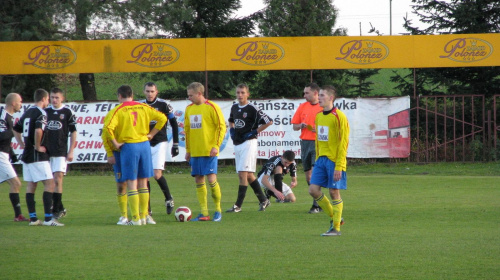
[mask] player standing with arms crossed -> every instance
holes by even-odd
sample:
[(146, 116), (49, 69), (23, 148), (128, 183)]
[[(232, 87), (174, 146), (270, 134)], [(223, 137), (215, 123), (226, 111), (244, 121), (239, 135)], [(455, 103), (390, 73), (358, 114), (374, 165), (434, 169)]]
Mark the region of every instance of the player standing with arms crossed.
[[(310, 194), (324, 211), (331, 218), (329, 230), (321, 236), (334, 236), (341, 235), (340, 228), (342, 221), (343, 202), (340, 193), (340, 189), (345, 190), (347, 186), (346, 168), (347, 162), (347, 153), (349, 138), (349, 126), (348, 121), (344, 113), (334, 107), (334, 102), (337, 96), (336, 89), (332, 86), (325, 86), (320, 90), (319, 97), (319, 104), (324, 110), (317, 114), (315, 122), (317, 134), (316, 145), (316, 164), (313, 171), (309, 191)], [(321, 187), (327, 188), (332, 200), (331, 202), (322, 192)]]
[(257, 156), (258, 151), (257, 134), (269, 127), (273, 122), (270, 117), (260, 110), (254, 105), (250, 103), (248, 99), (250, 95), (249, 89), (246, 84), (239, 84), (236, 88), (236, 96), (239, 102), (231, 107), (229, 120), (230, 132), (234, 145), (236, 169), (238, 173), (239, 181), (238, 195), (235, 204), (227, 212), (240, 212), (246, 194), (247, 188), (249, 183), (259, 201), (259, 211), (264, 211), (270, 205), (270, 201), (266, 197), (263, 192), (258, 181), (255, 176)]
[[(315, 122), (316, 114), (322, 111), (322, 107), (319, 105), (318, 96), (320, 88), (316, 83), (309, 83), (304, 89), (304, 93), (303, 95), (306, 101), (299, 106), (293, 117), (291, 122), (295, 131), (301, 130), (300, 138), (301, 140), (301, 159), (308, 187), (310, 184), (311, 176), (315, 161), (316, 156), (315, 147), (316, 132), (314, 122)], [(313, 204), (308, 213), (313, 214), (318, 213), (322, 210), (313, 198)]]
[[(167, 124), (161, 128), (161, 129), (150, 141), (150, 142), (154, 173), (154, 177), (163, 193), (165, 198), (165, 205), (167, 214), (171, 214), (174, 206), (174, 201), (167, 182), (163, 174), (165, 163), (165, 159), (168, 146), (167, 131)], [(179, 154), (179, 150), (178, 145), (179, 141), (178, 126), (177, 119), (175, 118), (173, 108), (163, 99), (157, 97), (158, 91), (156, 84), (152, 82), (147, 82), (144, 86), (143, 92), (146, 97), (146, 100), (140, 100), (139, 102), (148, 104), (150, 106), (163, 113), (167, 118), (172, 128), (173, 140), (173, 144), (171, 150), (171, 156), (174, 157)], [(147, 220), (148, 224), (155, 224), (155, 223), (151, 215), (152, 214), (150, 202), (148, 207), (149, 213)], [(150, 130), (157, 124), (154, 120), (150, 124)], [(150, 191), (150, 182), (148, 179), (148, 188)]]
[[(76, 117), (71, 109), (62, 103), (65, 99), (63, 91), (58, 88), (53, 88), (50, 93), (50, 99), (51, 105), (46, 108), (48, 122), (46, 131), (47, 143), (46, 147), (54, 179), (55, 185), (53, 196), (53, 215), (55, 219), (63, 218), (66, 214), (66, 210), (63, 205), (62, 201), (63, 185), (63, 177), (66, 173), (67, 169), (67, 163), (73, 160), (74, 149), (76, 145), (77, 132), (76, 125)], [(70, 139), (69, 150), (68, 147), (68, 137)]]

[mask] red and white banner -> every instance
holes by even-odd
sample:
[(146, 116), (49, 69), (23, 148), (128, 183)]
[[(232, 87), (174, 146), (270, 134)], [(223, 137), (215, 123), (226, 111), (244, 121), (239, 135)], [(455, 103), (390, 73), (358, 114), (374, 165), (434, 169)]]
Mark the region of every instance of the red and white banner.
[[(410, 97), (395, 97), (393, 98), (340, 98), (336, 100), (335, 106), (346, 114), (350, 127), (350, 135), (348, 153), (349, 158), (407, 158), (410, 153), (410, 122), (409, 117)], [(277, 99), (273, 100), (251, 100), (273, 120), (273, 125), (258, 135), (258, 158), (268, 158), (275, 155), (281, 154), (286, 150), (293, 150), (300, 159), (300, 146), (299, 131), (292, 130), (291, 120), (296, 110), (305, 99)], [(78, 134), (73, 163), (81, 163), (106, 162), (106, 156), (101, 139), (102, 127), (105, 115), (119, 103), (106, 101), (91, 103), (80, 103), (72, 102), (66, 103), (74, 112), (77, 118), (77, 126)], [(184, 110), (191, 101), (184, 100), (169, 102), (174, 109), (179, 125), (179, 138), (180, 154), (173, 159), (168, 148), (167, 162), (179, 162), (184, 161), (185, 150), (184, 135)], [(228, 131), (222, 144), (219, 159), (229, 159), (234, 158), (234, 150)], [(233, 101), (215, 101), (221, 108), (227, 122)], [(34, 105), (24, 103), (21, 112), (14, 114), (14, 123), (18, 120), (25, 110)], [(14, 138), (12, 144), (16, 154), (20, 155), (22, 151)], [(172, 133), (169, 125), (168, 130), (169, 144), (172, 145)]]

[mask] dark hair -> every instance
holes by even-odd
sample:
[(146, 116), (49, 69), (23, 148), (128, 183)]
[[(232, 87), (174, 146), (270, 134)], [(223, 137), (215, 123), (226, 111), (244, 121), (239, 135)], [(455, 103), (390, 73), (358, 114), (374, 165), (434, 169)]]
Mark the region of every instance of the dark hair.
[(128, 98), (133, 97), (133, 92), (131, 87), (127, 85), (123, 85), (118, 88), (117, 93), (118, 94), (123, 98)]
[(319, 84), (314, 83), (310, 83), (305, 86), (306, 87), (312, 88), (311, 89), (312, 91), (316, 91), (319, 92), (321, 88), (317, 85)]
[(143, 88), (145, 89), (147, 87), (153, 87), (153, 86), (157, 89), (158, 89), (157, 85), (153, 82), (148, 82), (146, 83), (145, 83)]
[(294, 151), (288, 150), (283, 153), (282, 157), (288, 161), (294, 161), (295, 157), (295, 153), (293, 152)]
[(331, 85), (326, 85), (328, 86), (325, 86), (321, 89), (328, 92), (328, 94), (334, 96), (334, 98), (337, 98), (337, 91), (335, 87)]
[(34, 93), (34, 102), (39, 102), (43, 100), (43, 98), (48, 97), (49, 95), (49, 94), (46, 90), (39, 88), (40, 89), (36, 89)]
[(247, 84), (243, 83), (239, 83), (241, 84), (238, 84), (236, 88), (242, 88), (246, 89), (247, 92), (249, 92), (249, 88)]

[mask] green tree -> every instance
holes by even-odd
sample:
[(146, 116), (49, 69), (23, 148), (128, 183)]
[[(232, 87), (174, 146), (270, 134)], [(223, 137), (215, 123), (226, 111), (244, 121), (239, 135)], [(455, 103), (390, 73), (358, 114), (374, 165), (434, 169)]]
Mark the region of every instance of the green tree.
[[(337, 36), (346, 34), (345, 29), (334, 29), (337, 17), (337, 9), (333, 6), (329, 0), (264, 0), (266, 7), (263, 12), (262, 18), (258, 21), (261, 34), (268, 37), (285, 36)], [(254, 84), (254, 96), (271, 97), (302, 97), (304, 86), (312, 80), (320, 85), (333, 84), (337, 87), (341, 95), (347, 93), (347, 76), (345, 70), (295, 70), (293, 71), (260, 71), (255, 80), (252, 84)]]
[[(464, 34), (483, 33), (500, 33), (500, 2), (489, 0), (458, 0), (446, 1), (412, 0), (414, 13), (419, 16), (421, 22), (428, 26), (422, 28), (414, 26), (411, 20), (406, 20), (403, 26), (414, 35), (424, 35), (440, 33)], [(487, 97), (500, 93), (500, 67), (464, 67), (462, 68), (433, 68), (417, 70), (417, 90), (419, 94), (483, 94)], [(413, 81), (413, 73), (406, 77), (393, 76), (392, 80), (401, 83), (400, 89), (405, 94), (413, 95), (413, 87), (409, 85), (407, 81)]]
[(352, 83), (348, 85), (351, 90), (351, 95), (362, 96), (369, 96), (371, 91), (371, 85), (374, 83), (368, 80), (371, 76), (372, 76), (379, 73), (379, 69), (356, 69), (358, 70), (347, 71), (348, 75), (356, 79), (357, 83)]
[[(57, 27), (52, 20), (55, 1), (30, 1), (4, 0), (0, 6), (0, 41), (33, 41), (52, 40), (57, 32)], [(11, 92), (17, 92), (21, 94), (26, 101), (32, 101), (34, 91), (38, 88), (42, 88), (49, 89), (54, 86), (55, 75), (0, 75), (0, 99)]]
[[(158, 26), (171, 37), (178, 38), (197, 38), (220, 37), (246, 37), (253, 34), (253, 27), (259, 14), (257, 13), (247, 17), (239, 18), (232, 17), (233, 13), (240, 8), (240, 0), (222, 0), (218, 1), (204, 0), (187, 0), (185, 1), (166, 1), (158, 10), (175, 10), (180, 12), (170, 17), (170, 13), (160, 13), (156, 12), (155, 19)], [(245, 71), (226, 71), (222, 72), (207, 72), (209, 97), (212, 98), (233, 98), (235, 85), (242, 81), (249, 80), (256, 73)], [(162, 79), (172, 81), (172, 86), (165, 90), (160, 89), (161, 91), (160, 95), (165, 98), (176, 99), (184, 99), (186, 96), (186, 85), (194, 81), (204, 82), (206, 80), (204, 72), (182, 72), (162, 73), (158, 72), (153, 76), (155, 80)]]

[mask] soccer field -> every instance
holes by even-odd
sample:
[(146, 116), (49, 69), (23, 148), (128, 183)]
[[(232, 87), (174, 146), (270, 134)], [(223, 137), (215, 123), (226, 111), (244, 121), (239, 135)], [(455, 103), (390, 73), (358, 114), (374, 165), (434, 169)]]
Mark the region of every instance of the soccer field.
[[(304, 182), (303, 172), (299, 172), (299, 186), (294, 189), (298, 203), (273, 204), (264, 212), (258, 212), (258, 202), (250, 188), (241, 213), (222, 213), (222, 222), (176, 222), (173, 215), (166, 216), (162, 195), (156, 182), (152, 182), (152, 198), (153, 215), (158, 224), (138, 227), (117, 226), (118, 214), (113, 176), (66, 176), (63, 200), (69, 214), (61, 220), (66, 227), (30, 227), (25, 223), (12, 223), (13, 213), (8, 196), (8, 183), (0, 185), (0, 279), (447, 279), (500, 279), (500, 176), (367, 175), (349, 175), (348, 190), (343, 192), (345, 224), (339, 237), (320, 237), (330, 227), (326, 213), (307, 214), (311, 201)], [(199, 210), (193, 178), (185, 174), (166, 174), (176, 206), (187, 205), (197, 215)], [(219, 174), (223, 211), (231, 207), (237, 195), (237, 174)], [(36, 195), (38, 215), (43, 216), (42, 192), (44, 188), (40, 185)], [(24, 181), (21, 196), (23, 213), (27, 216)], [(209, 210), (213, 216), (213, 203), (209, 193)]]

